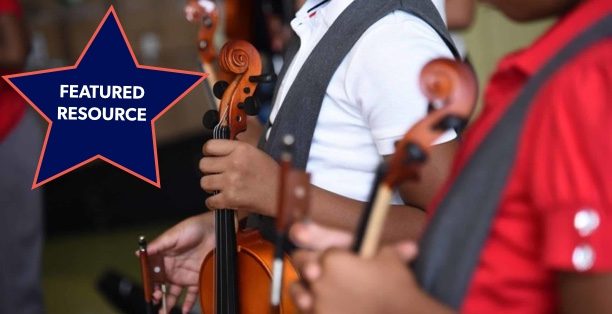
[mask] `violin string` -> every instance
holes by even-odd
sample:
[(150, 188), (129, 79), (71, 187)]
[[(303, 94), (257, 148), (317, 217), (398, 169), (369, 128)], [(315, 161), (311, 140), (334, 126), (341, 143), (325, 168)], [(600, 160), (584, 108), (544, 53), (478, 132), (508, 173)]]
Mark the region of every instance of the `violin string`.
[[(226, 313), (231, 313), (230, 310), (234, 305), (232, 301), (236, 301), (233, 294), (235, 288), (233, 280), (235, 273), (235, 261), (233, 257), (235, 257), (235, 245), (230, 245), (234, 240), (235, 234), (232, 233), (235, 232), (234, 226), (233, 213), (230, 209), (224, 209), (225, 226), (226, 230), (225, 239), (226, 243), (225, 247), (226, 261), (226, 280), (225, 282), (227, 291), (226, 292)], [(224, 133), (223, 135), (225, 139), (229, 139), (229, 127), (223, 129)], [(227, 121), (229, 113), (229, 110), (225, 110), (224, 118), (230, 126), (230, 121)]]
[[(215, 220), (216, 226), (215, 224), (216, 236), (216, 247), (217, 253), (215, 257), (215, 261), (214, 270), (215, 274), (219, 271), (218, 270), (220, 263), (219, 251), (220, 229), (221, 225), (220, 223), (219, 216), (217, 212), (215, 212)], [(219, 123), (217, 123), (213, 130), (213, 139), (217, 139), (218, 137), (218, 133)], [(215, 283), (214, 281), (215, 290), (218, 291), (218, 287), (219, 283), (217, 276), (215, 275)], [(216, 195), (215, 191), (213, 191), (212, 195)], [(219, 295), (215, 295), (216, 298)]]
[[(224, 209), (218, 209), (218, 214), (220, 218), (220, 238), (219, 244), (223, 244), (218, 249), (218, 254), (220, 259), (219, 270), (218, 270), (221, 275), (218, 293), (219, 293), (218, 303), (217, 307), (224, 308), (227, 304), (227, 277), (227, 224)], [(224, 130), (225, 128), (221, 125), (226, 119), (226, 115), (228, 111), (228, 107), (225, 107), (220, 116), (219, 123), (220, 124), (218, 138), (223, 139), (225, 138)]]
[[(217, 230), (216, 234), (217, 238), (217, 249), (215, 270), (215, 274), (216, 280), (215, 284), (217, 293), (216, 297), (217, 303), (222, 303), (223, 298), (224, 294), (224, 280), (222, 277), (216, 276), (219, 273), (225, 262), (224, 260), (223, 245), (218, 245), (224, 242), (225, 226), (223, 215), (221, 211), (215, 212), (217, 227), (216, 225)], [(222, 133), (221, 118), (220, 121), (216, 126), (215, 125), (213, 138), (218, 139), (222, 139)], [(214, 195), (218, 194), (218, 191), (213, 192)], [(219, 304), (216, 304), (217, 309), (218, 308)]]
[[(219, 250), (220, 262), (219, 268), (223, 270), (219, 272), (223, 275), (220, 281), (219, 293), (220, 293), (219, 301), (222, 308), (227, 306), (227, 291), (226, 291), (228, 282), (227, 281), (227, 261), (228, 263), (227, 254), (227, 221), (224, 209), (218, 209), (218, 213), (220, 217), (220, 225), (221, 223), (220, 236), (221, 238), (219, 242), (223, 244)], [(220, 126), (218, 136), (221, 140), (225, 138), (224, 126)], [(220, 124), (224, 121), (226, 121), (227, 107), (222, 112), (220, 120)]]
[(230, 313), (229, 309), (232, 305), (230, 304), (232, 299), (231, 296), (233, 295), (231, 290), (233, 286), (231, 281), (232, 275), (229, 271), (233, 269), (233, 265), (232, 252), (232, 247), (230, 246), (231, 238), (233, 230), (231, 230), (230, 216), (229, 210), (224, 209), (224, 213), (226, 222), (226, 230), (227, 234), (226, 241), (226, 260), (227, 264), (226, 273), (227, 297), (227, 302), (226, 303), (227, 309), (226, 313)]
[[(229, 113), (229, 109), (226, 105), (220, 115), (220, 119), (219, 120), (218, 125), (221, 125), (225, 120), (229, 125), (229, 121), (226, 121), (227, 117)], [(219, 134), (219, 136), (223, 135), (224, 134)]]
[[(220, 279), (217, 275), (217, 281), (218, 287), (217, 291), (219, 295), (217, 299), (218, 302), (217, 307), (225, 307), (227, 313), (229, 313), (229, 289), (230, 284), (229, 279), (230, 274), (227, 268), (230, 262), (229, 233), (228, 235), (229, 214), (226, 210), (221, 209), (216, 212), (218, 216), (219, 228), (217, 236), (220, 238), (218, 244), (222, 243), (225, 245), (217, 245), (217, 274), (221, 272), (220, 269), (224, 268), (222, 277)], [(219, 122), (214, 129), (214, 138), (219, 139), (228, 139), (228, 130), (222, 126), (223, 121), (227, 121), (228, 111), (227, 106), (222, 112)], [(214, 194), (218, 194), (217, 190)]]
[[(230, 242), (234, 243), (235, 231), (234, 226), (233, 213), (234, 212), (228, 209), (224, 209), (225, 227), (225, 239), (226, 269), (226, 280), (225, 282), (227, 291), (226, 292), (226, 313), (231, 313), (230, 309), (233, 305), (231, 301), (237, 301), (234, 299), (234, 288), (235, 290), (233, 279), (235, 275), (235, 269), (234, 269), (236, 261), (233, 257), (235, 257), (235, 245), (230, 246)], [(228, 121), (229, 111), (229, 107), (227, 107), (224, 113), (223, 117), (227, 124), (232, 124)], [(223, 128), (224, 133), (223, 137), (228, 140), (230, 136), (229, 128)], [(230, 269), (233, 272), (230, 274)]]

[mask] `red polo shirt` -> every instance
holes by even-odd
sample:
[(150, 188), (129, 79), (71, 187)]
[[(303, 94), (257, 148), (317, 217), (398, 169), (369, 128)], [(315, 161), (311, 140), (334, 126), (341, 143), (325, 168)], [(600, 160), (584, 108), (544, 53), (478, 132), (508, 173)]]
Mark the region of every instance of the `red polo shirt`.
[[(12, 129), (21, 119), (25, 111), (26, 107), (22, 99), (3, 79), (0, 79), (0, 144)], [(13, 15), (21, 19), (22, 17), (22, 12), (21, 8), (16, 0), (0, 0), (0, 15)], [(12, 74), (10, 71), (0, 68), (0, 75)]]
[[(612, 271), (612, 40), (605, 40), (585, 50), (556, 72), (539, 92), (533, 102), (521, 134), (517, 155), (494, 221), (461, 310), (462, 313), (557, 313), (555, 273), (560, 271), (596, 273)], [(606, 15), (612, 14), (612, 0), (585, 0), (529, 48), (515, 53), (502, 60), (485, 93), (485, 108), (480, 117), (466, 133), (463, 146), (458, 153), (453, 170), (453, 180), (482, 140), (532, 76), (554, 55), (576, 36)]]

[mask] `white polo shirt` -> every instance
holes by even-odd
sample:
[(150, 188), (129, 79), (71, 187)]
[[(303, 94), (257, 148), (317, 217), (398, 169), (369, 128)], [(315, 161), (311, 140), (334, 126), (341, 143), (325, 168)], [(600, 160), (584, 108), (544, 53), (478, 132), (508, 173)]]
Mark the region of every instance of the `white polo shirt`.
[[(453, 57), (451, 52), (437, 33), (425, 22), (415, 16), (402, 11), (396, 11), (376, 22), (365, 32), (341, 63), (331, 80), (326, 92), (314, 133), (306, 170), (312, 174), (312, 184), (332, 192), (361, 201), (367, 200), (376, 168), (382, 157), (394, 153), (394, 142), (399, 140), (412, 125), (427, 114), (427, 102), (419, 88), (418, 77), (421, 69), (426, 62), (437, 57)], [(270, 117), (272, 124), (289, 89), (308, 56), (335, 20), (353, 0), (332, 0), (312, 10), (321, 0), (307, 0), (291, 22), (291, 26), (300, 38), (301, 45), (282, 81)], [(435, 0), (434, 3), (444, 17), (443, 0)], [(454, 138), (455, 134), (451, 132), (438, 141), (443, 142)], [(396, 204), (402, 204), (401, 200), (397, 194), (392, 201)]]

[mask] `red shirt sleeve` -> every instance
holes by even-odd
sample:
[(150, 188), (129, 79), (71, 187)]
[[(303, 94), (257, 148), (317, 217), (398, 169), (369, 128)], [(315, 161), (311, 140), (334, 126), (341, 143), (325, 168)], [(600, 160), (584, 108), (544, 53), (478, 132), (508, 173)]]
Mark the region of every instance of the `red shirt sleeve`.
[(535, 135), (539, 143), (533, 150), (532, 168), (533, 200), (537, 205), (543, 235), (542, 256), (544, 265), (554, 270), (586, 272), (612, 272), (612, 134), (610, 130), (612, 118), (612, 62), (609, 56), (612, 55), (612, 41), (608, 40), (585, 51), (572, 63), (560, 70), (558, 78), (545, 94), (547, 104), (541, 107), (540, 134)]
[(17, 0), (0, 0), (0, 14), (12, 14), (21, 17), (23, 13), (22, 8), (20, 4)]

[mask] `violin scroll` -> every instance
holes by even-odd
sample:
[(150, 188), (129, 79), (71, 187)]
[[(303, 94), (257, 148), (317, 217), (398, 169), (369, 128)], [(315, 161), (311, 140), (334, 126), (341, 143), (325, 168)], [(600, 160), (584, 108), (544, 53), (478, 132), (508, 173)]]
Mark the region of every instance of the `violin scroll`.
[(459, 132), (464, 128), (476, 102), (477, 92), (476, 78), (472, 70), (467, 64), (453, 60), (440, 58), (432, 61), (425, 65), (421, 71), (420, 84), (422, 92), (428, 99), (430, 103), (430, 111), (447, 107), (449, 115), (441, 120), (439, 124), (435, 126), (438, 129), (454, 129)]

